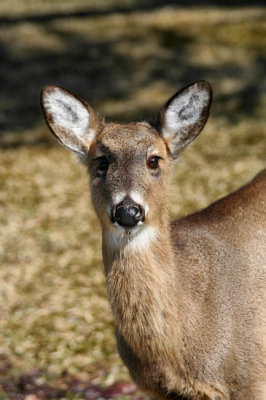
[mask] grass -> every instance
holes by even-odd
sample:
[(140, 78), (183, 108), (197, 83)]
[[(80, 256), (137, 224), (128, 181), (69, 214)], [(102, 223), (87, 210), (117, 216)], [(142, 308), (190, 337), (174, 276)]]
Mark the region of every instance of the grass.
[[(20, 19), (18, 23), (0, 22), (3, 86), (0, 98), (1, 145), (0, 182), (0, 322), (1, 354), (8, 356), (12, 364), (2, 373), (17, 373), (35, 368), (48, 371), (49, 379), (54, 379), (64, 373), (74, 374), (85, 380), (90, 378), (108, 385), (119, 379), (128, 379), (127, 373), (117, 355), (112, 318), (106, 296), (101, 255), (100, 229), (90, 203), (86, 172), (73, 156), (52, 141), (39, 113), (38, 92), (43, 84), (58, 83), (73, 90), (83, 96), (110, 119), (123, 120), (138, 119), (153, 112), (180, 86), (197, 79), (209, 79), (215, 88), (214, 103), (210, 120), (202, 134), (180, 159), (173, 174), (172, 200), (170, 210), (171, 217), (176, 217), (199, 209), (251, 179), (265, 164), (266, 144), (265, 111), (266, 99), (264, 90), (266, 13), (264, 8), (184, 8), (166, 7), (123, 13), (112, 11), (119, 2), (108, 3), (110, 13), (89, 16), (93, 6), (84, 1), (35, 2), (23, 0), (15, 3), (20, 5), (11, 9), (7, 1), (0, 2), (0, 15)], [(63, 14), (66, 10), (71, 14), (61, 18), (55, 16), (47, 22), (24, 19), (29, 15)], [(76, 10), (83, 10), (83, 16), (70, 15)], [(103, 10), (106, 3), (102, 0), (97, 7)], [(0, 357), (0, 367), (7, 359)], [(135, 3), (126, 2), (128, 7)]]

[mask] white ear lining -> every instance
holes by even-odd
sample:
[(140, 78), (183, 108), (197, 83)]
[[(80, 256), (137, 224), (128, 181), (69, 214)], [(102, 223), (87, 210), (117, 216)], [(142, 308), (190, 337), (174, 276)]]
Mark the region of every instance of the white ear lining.
[(182, 130), (196, 123), (200, 119), (203, 109), (208, 105), (210, 97), (207, 90), (195, 90), (195, 87), (190, 87), (187, 92), (181, 94), (172, 100), (165, 113), (165, 122), (163, 128), (163, 134), (166, 139), (172, 136), (172, 134)]
[(65, 129), (70, 132), (75, 132), (76, 136), (84, 137), (89, 126), (89, 113), (87, 109), (83, 103), (74, 97), (63, 91), (58, 88), (54, 88), (53, 90), (45, 91), (43, 99), (43, 103), (44, 107), (48, 113), (52, 116), (53, 121), (53, 125), (57, 126), (61, 128)]
[(42, 102), (46, 117), (47, 122), (53, 132), (60, 142), (70, 150), (76, 153), (84, 163), (86, 160), (88, 149), (94, 138), (96, 133), (95, 129), (90, 124), (90, 112), (86, 105), (79, 99), (70, 93), (59, 87), (53, 86), (47, 86), (43, 91)]

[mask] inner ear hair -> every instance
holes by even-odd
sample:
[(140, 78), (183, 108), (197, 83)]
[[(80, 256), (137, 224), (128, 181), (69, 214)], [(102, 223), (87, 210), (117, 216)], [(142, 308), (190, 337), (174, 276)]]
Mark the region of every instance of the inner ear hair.
[(212, 97), (212, 89), (209, 83), (205, 81), (198, 81), (182, 89), (169, 99), (161, 109), (159, 116), (159, 130), (161, 135), (166, 142), (172, 156), (174, 158), (190, 143), (197, 137), (203, 128), (208, 118)]
[(41, 103), (47, 124), (58, 141), (70, 150), (76, 153), (83, 162), (86, 159), (90, 146), (95, 136), (96, 128), (96, 118), (92, 109), (87, 103), (67, 90), (57, 86), (46, 86), (41, 93)]

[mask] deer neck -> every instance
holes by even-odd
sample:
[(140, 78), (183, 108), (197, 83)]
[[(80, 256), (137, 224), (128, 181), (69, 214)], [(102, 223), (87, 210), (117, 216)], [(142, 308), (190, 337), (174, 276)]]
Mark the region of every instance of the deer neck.
[[(181, 320), (178, 327), (174, 322), (178, 303), (182, 308), (182, 288), (177, 286), (178, 279), (173, 260), (173, 251), (170, 238), (170, 232), (168, 223), (159, 231), (149, 227), (147, 232), (128, 240), (118, 249), (114, 249), (107, 234), (103, 233), (103, 256), (105, 265), (107, 289), (110, 303), (114, 316), (116, 327), (130, 346), (139, 354), (143, 354), (143, 348), (149, 345), (148, 353), (158, 358), (158, 349), (165, 353), (171, 351), (171, 345), (169, 341), (181, 331)], [(167, 342), (167, 351), (164, 347)], [(149, 240), (145, 234), (149, 236)]]

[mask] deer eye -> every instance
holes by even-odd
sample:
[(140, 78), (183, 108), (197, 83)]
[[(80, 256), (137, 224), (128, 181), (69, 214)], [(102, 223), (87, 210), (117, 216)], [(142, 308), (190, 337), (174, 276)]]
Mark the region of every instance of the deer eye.
[(108, 157), (102, 156), (99, 157), (94, 160), (97, 161), (98, 165), (97, 164), (97, 169), (98, 171), (103, 173), (107, 171), (109, 166), (109, 162), (107, 158)]
[(159, 166), (159, 160), (162, 159), (161, 157), (157, 156), (152, 156), (148, 158), (147, 163), (147, 167), (151, 169), (157, 169)]

